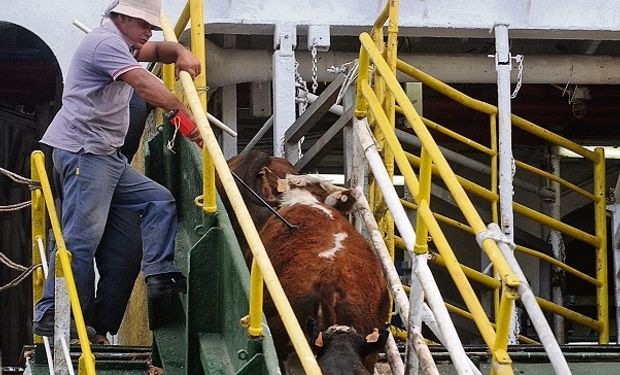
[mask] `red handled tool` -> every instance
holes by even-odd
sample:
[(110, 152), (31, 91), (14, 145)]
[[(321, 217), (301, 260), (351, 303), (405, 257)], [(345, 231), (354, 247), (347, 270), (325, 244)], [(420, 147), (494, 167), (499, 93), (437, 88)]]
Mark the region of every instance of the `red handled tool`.
[(174, 126), (178, 128), (178, 130), (183, 136), (187, 136), (195, 127), (194, 123), (188, 118), (186, 114), (181, 111), (177, 110), (173, 110), (165, 113), (165, 119), (169, 122)]

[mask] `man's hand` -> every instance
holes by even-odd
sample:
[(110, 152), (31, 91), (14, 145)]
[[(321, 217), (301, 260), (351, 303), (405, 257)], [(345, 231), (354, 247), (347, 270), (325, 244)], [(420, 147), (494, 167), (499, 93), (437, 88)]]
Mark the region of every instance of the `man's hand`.
[(197, 126), (187, 135), (187, 137), (188, 139), (195, 143), (201, 148), (203, 147), (203, 140), (201, 136)]
[(177, 58), (175, 62), (175, 76), (177, 80), (179, 78), (179, 74), (181, 70), (188, 72), (193, 80), (201, 71), (201, 67), (200, 62), (187, 48), (181, 47)]
[(183, 109), (183, 111), (192, 122), (193, 124), (194, 122), (194, 127), (186, 136), (189, 140), (197, 144), (198, 146), (202, 148), (203, 146), (203, 140), (201, 136), (197, 124), (196, 126), (196, 121), (193, 115), (189, 110)]

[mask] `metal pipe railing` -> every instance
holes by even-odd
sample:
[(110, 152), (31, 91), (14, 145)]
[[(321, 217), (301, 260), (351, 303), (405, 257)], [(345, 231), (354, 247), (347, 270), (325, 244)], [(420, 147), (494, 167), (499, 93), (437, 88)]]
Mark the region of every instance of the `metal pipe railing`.
[[(606, 251), (602, 251), (606, 238), (604, 213), (604, 194), (590, 193), (578, 186), (562, 178), (520, 161), (516, 161), (516, 166), (534, 174), (558, 183), (594, 202), (595, 210), (595, 235), (592, 235), (554, 219), (518, 203), (513, 203), (514, 211), (520, 214), (587, 243), (596, 248), (597, 278), (595, 279), (541, 253), (517, 246), (517, 250), (525, 252), (544, 260), (573, 274), (597, 287), (597, 303), (598, 319), (603, 328), (599, 333), (599, 341), (604, 343), (608, 336), (608, 329), (604, 328), (608, 326), (607, 301), (605, 282), (603, 277), (606, 273)], [(399, 60), (397, 64), (398, 69), (456, 101), (472, 109), (489, 114), (491, 127), (492, 147), (497, 143), (497, 136), (493, 140), (497, 107), (474, 99), (466, 95), (425, 73)], [(594, 163), (594, 169), (600, 166), (601, 158), (604, 165), (604, 159), (602, 155), (596, 155), (595, 151), (591, 151), (569, 140), (538, 126), (531, 122), (513, 114), (510, 118), (513, 125), (544, 140), (566, 148), (580, 155)], [(593, 185), (604, 185), (604, 166), (602, 172), (595, 176)], [(497, 199), (491, 200), (493, 221), (497, 222)], [(454, 134), (446, 131), (426, 120), (425, 124), (454, 138)], [(497, 160), (496, 149), (492, 150), (496, 153), (491, 155), (492, 171), (497, 170)], [(493, 196), (497, 194), (497, 187), (492, 187), (491, 192)], [(489, 154), (488, 150), (478, 149), (482, 153)], [(467, 138), (458, 139), (467, 144)], [(496, 175), (491, 182), (496, 180)], [(478, 189), (478, 194), (483, 191)]]
[[(367, 121), (354, 119), (354, 131), (359, 140), (371, 170), (381, 190), (386, 198), (385, 202), (394, 216), (396, 225), (406, 242), (406, 250), (412, 253), (416, 240), (416, 235), (403, 208), (398, 202), (398, 196), (395, 191), (369, 130)], [(464, 352), (462, 345), (454, 327), (447, 314), (441, 300), (436, 284), (433, 288), (434, 280), (426, 274), (414, 273), (413, 277), (424, 277), (424, 281), (419, 281), (424, 284), (427, 298), (435, 313), (442, 318), (434, 319), (433, 313), (425, 313), (425, 303), (422, 310), (422, 318), (433, 332), (448, 349), (457, 369), (466, 373), (470, 370), (477, 373), (475, 368)], [(423, 265), (413, 271), (428, 267), (427, 265)], [(427, 255), (415, 255), (416, 259)], [(433, 291), (428, 291), (430, 286)]]
[[(200, 62), (201, 68), (200, 74), (196, 75), (194, 79), (194, 83), (197, 93), (198, 98), (204, 112), (206, 112), (207, 104), (207, 88), (205, 39), (203, 15), (203, 7), (202, 0), (189, 0), (189, 11), (191, 30), (191, 50)], [(215, 181), (215, 172), (211, 156), (206, 148), (202, 148), (202, 155), (203, 191), (203, 204), (202, 209), (207, 213), (213, 213), (217, 211)]]
[[(312, 352), (306, 340), (303, 332), (288, 301), (254, 225), (220, 148), (216, 137), (209, 125), (208, 120), (204, 111), (190, 75), (182, 70), (179, 75), (183, 88), (204, 143), (212, 158), (216, 170), (242, 230), (246, 238), (255, 261), (263, 276), (264, 282), (280, 315), (305, 372), (311, 374), (321, 374), (320, 369)], [(176, 38), (166, 16), (162, 15), (162, 26), (166, 40), (172, 40)], [(260, 286), (251, 286), (251, 296), (253, 288), (262, 287), (262, 282)]]
[[(408, 124), (412, 127), (431, 155), (433, 160), (452, 195), (470, 224), (478, 232), (486, 231), (486, 227), (446, 161), (422, 121), (416, 113), (411, 103), (394, 76), (389, 76), (389, 68), (376, 48), (368, 34), (362, 33), (360, 37), (362, 48), (360, 55), (360, 65), (358, 83), (359, 90), (366, 99), (375, 95), (367, 84), (368, 72), (363, 70), (363, 65), (369, 66), (367, 62), (361, 62), (364, 58), (372, 60), (376, 68), (385, 80), (387, 85), (394, 94), (397, 102), (405, 111)], [(491, 260), (497, 268), (501, 278), (506, 281), (507, 286), (515, 286), (519, 283), (501, 255), (494, 241), (484, 241), (483, 248)], [(405, 176), (404, 170), (411, 168), (401, 161), (397, 164)], [(412, 193), (417, 194), (418, 190), (417, 182), (409, 187)], [(390, 147), (401, 148), (394, 136), (394, 144)], [(358, 107), (369, 102), (365, 101), (357, 103)], [(378, 107), (372, 111), (377, 115)], [(392, 134), (385, 134), (388, 140)], [(355, 113), (365, 113), (360, 110)]]
[(92, 353), (81, 308), (77, 290), (71, 267), (70, 254), (65, 245), (57, 215), (49, 181), (45, 169), (44, 154), (38, 150), (31, 153), (31, 164), (36, 168), (41, 186), (42, 194), (46, 204), (51, 226), (53, 231), (57, 247), (56, 256), (56, 271), (61, 270), (60, 274), (54, 276), (65, 278), (74, 319), (82, 352), (80, 358), (78, 371), (80, 374), (95, 375), (95, 359)]
[(597, 287), (596, 293), (597, 297), (597, 319), (601, 326), (599, 333), (599, 342), (605, 344), (609, 342), (608, 295), (607, 260), (607, 249), (606, 234), (606, 224), (605, 175), (605, 161), (603, 149), (599, 147), (594, 150), (596, 157), (594, 163), (594, 194), (596, 198), (594, 202), (595, 233), (597, 238), (600, 239), (600, 243), (595, 246), (596, 250), (596, 278), (601, 283)]
[[(562, 316), (565, 318), (598, 331), (600, 330), (601, 325), (598, 321), (587, 316), (573, 311), (569, 309), (539, 297), (535, 298), (543, 310), (551, 312)], [(467, 278), (477, 283), (490, 289), (499, 289), (501, 286), (501, 282), (494, 278), (474, 269), (461, 264), (460, 266)], [(440, 266), (447, 268), (446, 262), (440, 253), (433, 252), (430, 257), (431, 262)], [(406, 247), (402, 238), (396, 237), (395, 242), (398, 248), (406, 250)]]

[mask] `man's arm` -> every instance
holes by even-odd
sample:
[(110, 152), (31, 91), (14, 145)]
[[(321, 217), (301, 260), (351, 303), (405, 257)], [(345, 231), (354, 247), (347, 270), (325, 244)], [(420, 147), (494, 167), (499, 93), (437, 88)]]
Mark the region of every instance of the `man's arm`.
[(178, 43), (165, 41), (146, 42), (143, 47), (139, 50), (137, 57), (136, 57), (138, 61), (156, 62), (171, 63), (175, 63), (175, 69), (177, 78), (180, 70), (187, 71), (193, 78), (200, 73), (201, 68), (200, 63), (187, 48)]
[[(154, 76), (144, 69), (133, 69), (122, 74), (118, 77), (133, 87), (138, 94), (148, 102), (167, 111), (174, 110), (179, 110), (183, 112), (195, 123), (192, 113)], [(200, 145), (203, 143), (198, 130), (196, 127), (186, 136), (192, 141)]]

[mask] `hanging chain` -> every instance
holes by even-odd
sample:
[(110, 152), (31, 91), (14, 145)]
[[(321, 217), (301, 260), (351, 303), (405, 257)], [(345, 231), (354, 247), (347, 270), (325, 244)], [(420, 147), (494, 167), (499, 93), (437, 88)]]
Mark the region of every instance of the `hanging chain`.
[(514, 59), (517, 64), (517, 69), (518, 71), (517, 76), (517, 80), (515, 88), (511, 96), (512, 99), (515, 99), (522, 85), (523, 71), (523, 64), (524, 56), (522, 55), (517, 55), (513, 57), (510, 58)]
[(318, 54), (317, 48), (317, 44), (315, 40), (312, 45), (311, 51), (312, 61), (312, 93), (315, 94), (318, 87), (318, 69), (317, 52)]
[[(307, 83), (303, 79), (301, 75), (298, 71), (299, 63), (295, 60), (295, 76), (297, 92), (296, 95), (296, 102), (298, 106), (298, 112), (299, 116), (305, 112), (308, 104), (308, 100), (307, 96), (308, 92)], [(303, 156), (302, 149), (302, 145), (306, 137), (302, 137), (297, 143), (298, 157), (299, 161)], [(313, 81), (314, 79), (314, 63), (313, 65)], [(284, 143), (284, 140), (281, 142)], [(314, 83), (313, 88), (314, 90)]]
[(307, 84), (300, 75), (298, 71), (299, 63), (295, 60), (295, 78), (297, 91), (296, 96), (296, 103), (298, 104), (299, 116), (306, 110), (308, 103), (307, 95), (308, 91)]

